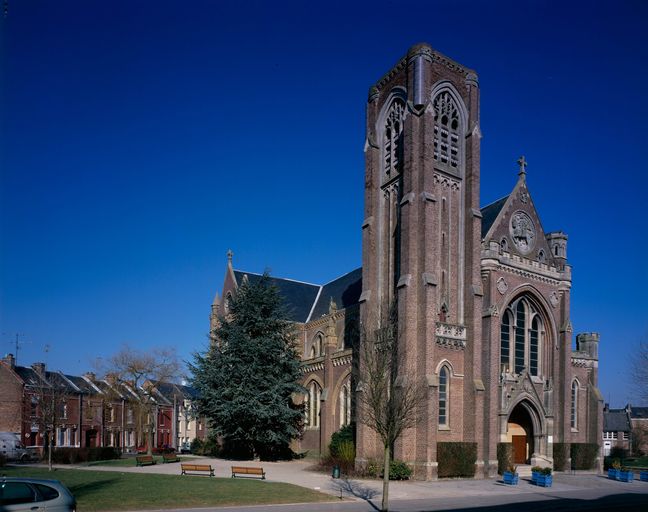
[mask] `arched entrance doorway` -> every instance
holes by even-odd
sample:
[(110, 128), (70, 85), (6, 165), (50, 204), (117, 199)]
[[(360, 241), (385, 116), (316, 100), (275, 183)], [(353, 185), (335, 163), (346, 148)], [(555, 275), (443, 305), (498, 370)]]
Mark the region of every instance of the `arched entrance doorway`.
[(508, 419), (507, 426), (507, 440), (513, 444), (513, 462), (516, 464), (525, 464), (530, 463), (530, 459), (534, 452), (534, 434), (533, 423), (528, 406), (521, 402), (514, 407)]

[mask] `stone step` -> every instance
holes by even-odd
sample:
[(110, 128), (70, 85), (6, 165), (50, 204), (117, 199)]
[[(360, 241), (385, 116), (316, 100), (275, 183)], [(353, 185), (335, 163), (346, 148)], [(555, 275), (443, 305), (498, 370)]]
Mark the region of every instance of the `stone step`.
[(527, 464), (520, 464), (518, 465), (517, 466), (517, 472), (520, 477), (531, 477), (532, 472), (531, 469), (532, 466)]

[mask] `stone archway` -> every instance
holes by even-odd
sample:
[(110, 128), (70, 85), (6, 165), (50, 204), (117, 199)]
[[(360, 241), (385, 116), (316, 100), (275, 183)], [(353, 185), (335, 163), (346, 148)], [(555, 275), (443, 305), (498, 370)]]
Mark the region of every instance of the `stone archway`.
[(534, 422), (531, 413), (530, 406), (521, 401), (514, 407), (509, 416), (507, 422), (507, 441), (513, 444), (513, 462), (516, 464), (529, 464), (534, 453), (535, 449), (535, 437), (538, 433), (534, 431)]

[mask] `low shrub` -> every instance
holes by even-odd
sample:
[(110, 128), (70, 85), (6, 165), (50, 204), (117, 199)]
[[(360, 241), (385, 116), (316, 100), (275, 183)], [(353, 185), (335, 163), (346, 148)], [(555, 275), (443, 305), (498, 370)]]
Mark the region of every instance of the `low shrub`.
[(475, 465), (477, 458), (477, 443), (465, 442), (443, 442), (437, 444), (438, 477), (474, 477), (475, 473)]
[[(121, 458), (121, 453), (120, 449), (111, 447), (78, 448), (70, 447), (59, 447), (52, 450), (52, 462), (58, 464), (74, 464), (86, 462), (90, 462), (117, 459)], [(43, 456), (44, 461), (48, 459), (48, 452), (44, 449)]]
[(502, 475), (506, 471), (513, 465), (513, 447), (512, 443), (497, 443), (498, 474)]
[(412, 473), (412, 468), (404, 462), (399, 460), (390, 460), (389, 479), (392, 480), (408, 480)]
[(7, 459), (6, 458), (4, 455), (5, 454), (0, 453), (0, 467), (4, 467), (6, 464)]
[(618, 446), (615, 446), (611, 448), (609, 455), (611, 458), (626, 459), (628, 456), (628, 451), (622, 447)]
[(563, 471), (567, 470), (567, 463), (570, 446), (568, 443), (554, 443), (553, 447), (554, 469), (558, 471)]
[(348, 451), (349, 442), (355, 448), (355, 424), (350, 424), (343, 427), (338, 431), (332, 434), (329, 446), (329, 455), (334, 458), (340, 456), (340, 447), (344, 445)]
[(202, 453), (203, 446), (204, 444), (202, 440), (198, 438), (196, 438), (191, 442), (190, 449), (191, 453), (195, 455), (201, 455)]
[(572, 461), (572, 468), (579, 470), (588, 470), (594, 468), (599, 451), (599, 445), (592, 443), (571, 443), (570, 453)]

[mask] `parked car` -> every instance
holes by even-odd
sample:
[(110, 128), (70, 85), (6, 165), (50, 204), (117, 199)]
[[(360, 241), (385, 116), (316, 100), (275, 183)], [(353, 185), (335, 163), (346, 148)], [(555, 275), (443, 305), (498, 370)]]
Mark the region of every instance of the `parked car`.
[(7, 460), (14, 460), (25, 461), (30, 460), (30, 455), (20, 440), (19, 436), (12, 432), (0, 432), (0, 454), (4, 455)]
[(3, 477), (0, 480), (0, 510), (10, 512), (34, 511), (40, 509), (50, 512), (76, 512), (76, 500), (72, 493), (60, 482), (55, 480)]

